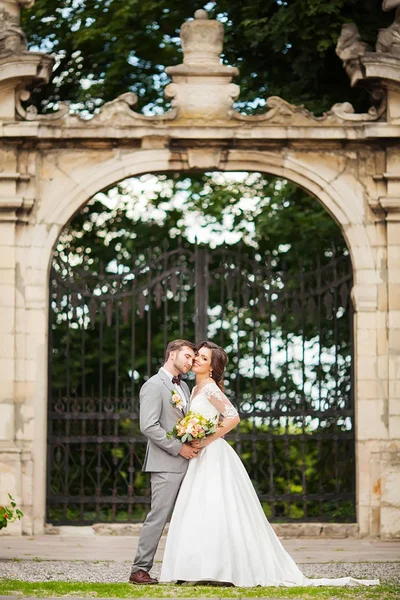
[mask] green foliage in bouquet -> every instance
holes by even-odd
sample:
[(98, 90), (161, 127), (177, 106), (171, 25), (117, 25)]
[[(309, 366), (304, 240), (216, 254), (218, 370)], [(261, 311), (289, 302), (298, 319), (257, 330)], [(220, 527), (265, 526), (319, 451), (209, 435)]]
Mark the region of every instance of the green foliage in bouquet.
[(0, 530), (4, 528), (9, 524), (21, 519), (23, 513), (20, 509), (16, 508), (16, 503), (13, 497), (9, 493), (8, 495), (10, 500), (11, 508), (4, 506), (0, 506)]

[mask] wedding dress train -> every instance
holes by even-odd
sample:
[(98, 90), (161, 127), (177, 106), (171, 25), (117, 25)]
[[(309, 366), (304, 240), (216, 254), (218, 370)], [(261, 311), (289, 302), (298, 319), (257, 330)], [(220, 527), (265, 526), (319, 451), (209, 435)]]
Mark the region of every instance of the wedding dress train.
[[(178, 496), (168, 532), (160, 581), (167, 582), (179, 580), (200, 582), (205, 581), (225, 582), (244, 587), (267, 586), (376, 585), (380, 580), (358, 580), (348, 577), (337, 579), (309, 579), (305, 577), (280, 542), (266, 518), (251, 481), (238, 455), (224, 439), (219, 438), (202, 450), (198, 458), (191, 460)], [(220, 412), (229, 417), (237, 413), (226, 397), (215, 384), (208, 384), (193, 398), (190, 409), (209, 418), (218, 418)]]

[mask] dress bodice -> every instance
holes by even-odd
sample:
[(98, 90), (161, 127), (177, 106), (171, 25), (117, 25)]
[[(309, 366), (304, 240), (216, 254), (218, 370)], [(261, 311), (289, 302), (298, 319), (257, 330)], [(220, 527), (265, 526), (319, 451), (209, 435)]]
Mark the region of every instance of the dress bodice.
[(226, 396), (214, 382), (207, 384), (197, 392), (196, 388), (192, 391), (190, 410), (201, 414), (208, 419), (218, 420), (220, 414), (223, 414), (224, 418), (235, 418), (238, 414), (235, 408)]
[(213, 405), (208, 398), (205, 392), (205, 388), (193, 396), (195, 397), (191, 400), (189, 409), (194, 412), (199, 413), (208, 419), (218, 420), (220, 413)]

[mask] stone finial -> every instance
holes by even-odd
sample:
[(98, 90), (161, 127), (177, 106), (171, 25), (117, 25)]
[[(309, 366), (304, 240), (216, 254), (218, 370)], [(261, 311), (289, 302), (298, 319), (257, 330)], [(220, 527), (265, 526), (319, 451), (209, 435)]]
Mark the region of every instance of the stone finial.
[(183, 63), (186, 65), (202, 65), (207, 64), (212, 65), (216, 65), (220, 63), (220, 55), (222, 52), (224, 31), (222, 23), (216, 20), (210, 20), (206, 11), (202, 9), (195, 11), (194, 20), (186, 22), (182, 25), (180, 34), (184, 58)]
[(222, 23), (216, 20), (209, 19), (206, 11), (201, 9), (196, 11), (194, 20), (190, 20), (182, 25), (180, 34), (184, 58), (182, 64), (166, 68), (166, 72), (172, 77), (172, 83), (165, 90), (166, 96), (172, 100), (172, 106), (176, 112), (177, 118), (186, 122), (205, 122), (225, 120), (230, 119), (233, 101), (239, 94), (239, 87), (232, 83), (232, 78), (238, 74), (238, 70), (234, 67), (223, 65), (220, 56), (222, 52), (224, 31)]
[(199, 9), (195, 11), (194, 15), (194, 19), (208, 19), (208, 14), (206, 10), (202, 9)]

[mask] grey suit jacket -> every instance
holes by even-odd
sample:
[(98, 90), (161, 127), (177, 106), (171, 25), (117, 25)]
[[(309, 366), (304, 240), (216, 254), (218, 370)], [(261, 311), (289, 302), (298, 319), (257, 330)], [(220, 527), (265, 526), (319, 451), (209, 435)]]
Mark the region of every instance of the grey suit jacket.
[[(177, 391), (165, 371), (161, 370), (142, 386), (139, 394), (140, 406), (140, 430), (148, 441), (145, 459), (143, 466), (143, 471), (150, 472), (173, 472), (180, 473), (186, 471), (189, 461), (178, 454), (183, 444), (178, 440), (167, 438), (167, 432), (172, 430), (178, 419), (182, 418), (186, 413), (171, 404), (172, 391)], [(180, 386), (186, 391), (187, 403), (189, 398), (189, 389), (186, 383), (182, 381)]]

